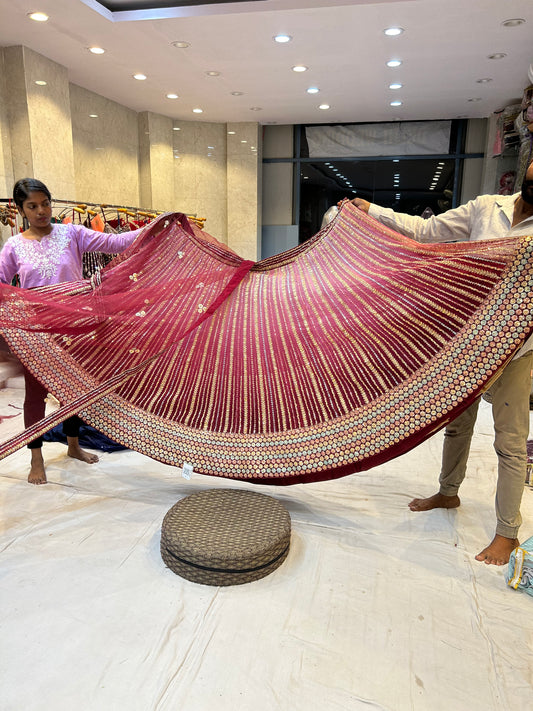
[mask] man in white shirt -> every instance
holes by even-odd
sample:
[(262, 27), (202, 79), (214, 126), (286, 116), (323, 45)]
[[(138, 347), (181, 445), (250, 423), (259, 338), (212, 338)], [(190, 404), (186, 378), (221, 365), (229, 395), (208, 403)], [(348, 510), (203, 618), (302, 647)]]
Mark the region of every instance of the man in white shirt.
[[(521, 524), (520, 505), (526, 476), (527, 458), (526, 444), (529, 431), (529, 399), (533, 361), (533, 335), (521, 348), (490, 389), (495, 433), (494, 446), (498, 456), (498, 479), (496, 495), (496, 513), (497, 523), (495, 537), (475, 558), (488, 564), (503, 565), (507, 563), (511, 552), (519, 543), (517, 536)], [(418, 241), (427, 242), (491, 239), (522, 235), (533, 235), (533, 161), (529, 166), (523, 182), (521, 192), (513, 195), (483, 195), (464, 205), (428, 219), (395, 212), (359, 198), (351, 200), (357, 207), (391, 228)], [(439, 492), (430, 497), (411, 501), (409, 506), (412, 511), (425, 511), (437, 508), (454, 508), (460, 505), (458, 491), (465, 475), (470, 445), (479, 405), (479, 399), (446, 427), (443, 450)]]

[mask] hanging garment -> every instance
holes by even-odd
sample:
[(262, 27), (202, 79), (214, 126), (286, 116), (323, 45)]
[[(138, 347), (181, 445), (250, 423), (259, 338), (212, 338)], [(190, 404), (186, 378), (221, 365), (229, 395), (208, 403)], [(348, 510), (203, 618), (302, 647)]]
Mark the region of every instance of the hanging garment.
[(161, 218), (94, 279), (32, 291), (2, 287), (0, 326), (12, 349), (60, 402), (68, 404), (34, 428), (0, 447), (4, 456), (73, 413), (114, 440), (158, 460), (181, 467), (186, 462), (200, 473), (265, 483), (286, 484), (335, 478), (382, 463), (417, 445), (460, 413), (491, 383), (533, 328), (533, 305), (530, 298), (533, 240), (527, 237), (445, 244), (420, 244), (397, 234), (346, 202), (336, 219), (305, 244), (255, 264), (244, 261), (220, 245), (202, 240), (182, 215)]

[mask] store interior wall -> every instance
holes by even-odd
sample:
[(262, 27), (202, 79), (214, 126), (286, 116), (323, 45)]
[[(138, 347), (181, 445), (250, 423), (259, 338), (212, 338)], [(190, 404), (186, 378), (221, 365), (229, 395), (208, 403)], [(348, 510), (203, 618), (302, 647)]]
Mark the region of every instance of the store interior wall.
[[(259, 258), (261, 214), (261, 126), (255, 122), (228, 124), (180, 121), (149, 112), (139, 113), (69, 82), (67, 69), (26, 47), (0, 47), (0, 198), (10, 198), (14, 181), (29, 176), (41, 179), (58, 199), (131, 206), (162, 211), (179, 211), (205, 218), (205, 229), (218, 239), (227, 243), (244, 257), (255, 260)], [(9, 227), (0, 225), (0, 242), (4, 242), (11, 234)], [(42, 86), (35, 84), (37, 80), (47, 82)]]
[[(294, 194), (293, 158), (294, 154), (294, 127), (289, 125), (260, 125), (254, 122), (231, 124), (176, 120), (149, 112), (138, 113), (111, 100), (69, 82), (67, 69), (26, 47), (0, 47), (0, 197), (9, 197), (15, 180), (28, 174), (42, 179), (58, 198), (99, 203), (129, 205), (164, 211), (179, 211), (205, 218), (205, 229), (246, 258), (255, 260), (295, 246), (298, 242), (298, 229), (293, 216)], [(483, 192), (495, 192), (498, 161), (490, 157), (497, 117), (468, 121), (465, 152), (483, 153), (486, 157), (466, 160), (463, 167), (460, 202), (464, 202)], [(10, 235), (10, 228), (0, 226), (2, 243)], [(35, 85), (37, 79), (47, 81), (46, 88)], [(263, 157), (287, 162), (262, 162)]]

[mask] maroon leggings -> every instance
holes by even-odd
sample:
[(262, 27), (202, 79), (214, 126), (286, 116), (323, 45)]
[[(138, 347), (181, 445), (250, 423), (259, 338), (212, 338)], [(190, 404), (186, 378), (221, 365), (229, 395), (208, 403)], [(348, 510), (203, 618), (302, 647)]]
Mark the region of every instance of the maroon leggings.
[[(25, 388), (26, 388), (24, 404), (24, 423), (26, 428), (34, 424), (45, 417), (45, 400), (48, 390), (33, 376), (31, 372), (24, 368)], [(66, 437), (78, 437), (80, 428), (81, 421), (76, 415), (63, 421), (63, 432)], [(43, 441), (43, 437), (38, 437), (27, 445), (29, 449), (37, 449), (42, 447)]]

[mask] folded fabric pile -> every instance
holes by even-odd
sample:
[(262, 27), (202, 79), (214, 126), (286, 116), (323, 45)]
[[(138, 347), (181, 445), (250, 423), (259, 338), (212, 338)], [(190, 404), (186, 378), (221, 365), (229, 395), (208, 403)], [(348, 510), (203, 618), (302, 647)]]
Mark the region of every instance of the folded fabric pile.
[(524, 543), (513, 550), (510, 557), (506, 578), (507, 584), (514, 589), (523, 590), (528, 594), (533, 596), (533, 537), (529, 537)]

